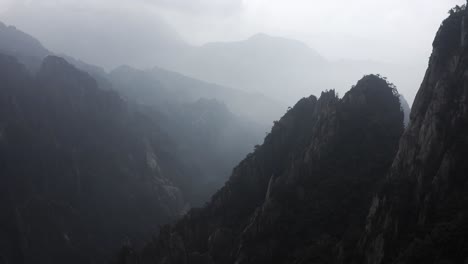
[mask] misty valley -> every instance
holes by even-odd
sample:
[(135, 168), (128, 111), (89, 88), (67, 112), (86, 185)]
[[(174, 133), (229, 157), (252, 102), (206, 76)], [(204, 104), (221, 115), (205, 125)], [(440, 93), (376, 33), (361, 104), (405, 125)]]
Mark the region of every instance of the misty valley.
[[(35, 17), (34, 9), (49, 12), (74, 1), (0, 2), (0, 61), (0, 264), (345, 264), (468, 264), (468, 63), (468, 10), (465, 3), (443, 12), (438, 31), (427, 33), (433, 37), (432, 50), (429, 60), (420, 59), (415, 65), (424, 65), (419, 77), (412, 64), (407, 66), (364, 59), (330, 59), (300, 40), (258, 33), (239, 41), (224, 40), (195, 46), (162, 21), (169, 16), (181, 23), (201, 9), (221, 14), (202, 13), (197, 15), (219, 19), (247, 16), (249, 6), (246, 2), (238, 8), (233, 1), (137, 1), (126, 6), (127, 0), (116, 1), (124, 7), (115, 19), (111, 16), (95, 16), (99, 9), (86, 1), (69, 7), (78, 23), (64, 34), (59, 24), (68, 25), (66, 14)], [(135, 20), (123, 14), (138, 14), (136, 7), (154, 5), (164, 14), (150, 27), (145, 18)], [(56, 20), (49, 32), (41, 23)], [(263, 11), (255, 9), (254, 15), (264, 15)]]

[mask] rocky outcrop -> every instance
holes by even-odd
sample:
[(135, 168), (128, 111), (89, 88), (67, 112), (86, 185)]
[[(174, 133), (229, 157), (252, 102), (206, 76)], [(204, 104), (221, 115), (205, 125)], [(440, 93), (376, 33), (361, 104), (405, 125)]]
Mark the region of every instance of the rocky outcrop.
[(224, 187), (216, 193), (204, 208), (192, 210), (174, 225), (165, 227), (157, 239), (148, 245), (140, 256), (143, 263), (197, 263), (203, 258), (204, 263), (306, 263), (312, 261), (337, 261), (343, 259), (357, 241), (364, 225), (375, 187), (379, 184), (390, 165), (397, 148), (398, 141), (403, 129), (403, 118), (397, 93), (382, 79), (373, 74), (365, 77), (341, 99), (332, 91), (324, 92), (319, 99), (312, 96), (301, 100), (276, 123), (262, 145), (249, 155), (235, 168), (231, 177)]
[(174, 156), (172, 142), (152, 120), (128, 108), (115, 92), (99, 90), (95, 80), (58, 57), (46, 57), (37, 75), (33, 76), (12, 57), (0, 55), (0, 208), (0, 263), (96, 263), (103, 262), (124, 243), (140, 244), (160, 229), (158, 225), (166, 223), (183, 213), (186, 205), (180, 189), (172, 180), (195, 174)]
[(366, 254), (362, 262), (375, 264), (388, 263), (467, 263), (468, 259), (468, 194), (468, 165), (466, 161), (468, 146), (468, 50), (466, 44), (468, 12), (464, 7), (455, 9), (443, 23), (433, 43), (433, 51), (425, 77), (412, 107), (410, 124), (401, 140), (398, 153), (394, 161), (381, 192), (375, 198), (370, 212), (365, 234), (361, 241), (361, 246)]
[(425, 77), (413, 105), (409, 125), (399, 141), (403, 117), (398, 101), (398, 96), (384, 81), (374, 76), (366, 76), (340, 100), (333, 92), (323, 93), (319, 100), (313, 97), (302, 100), (276, 124), (263, 143), (237, 167), (228, 182), (203, 209), (193, 210), (174, 225), (165, 227), (158, 238), (149, 244), (138, 259), (142, 263), (197, 263), (201, 258), (204, 263), (350, 263), (384, 264), (425, 263), (468, 263), (468, 177), (468, 162), (468, 61), (467, 36), (468, 12), (464, 6), (455, 8), (443, 23), (433, 44), (434, 48)]

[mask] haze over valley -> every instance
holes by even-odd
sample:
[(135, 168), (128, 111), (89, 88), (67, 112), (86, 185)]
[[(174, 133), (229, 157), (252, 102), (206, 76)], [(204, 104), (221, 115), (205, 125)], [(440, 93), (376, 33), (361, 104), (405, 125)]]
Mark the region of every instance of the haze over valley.
[(398, 1), (382, 0), (378, 2), (366, 0), (350, 3), (339, 1), (318, 3), (301, 0), (288, 1), (236, 0), (208, 1), (204, 0), (190, 1), (141, 1), (118, 0), (83, 1), (65, 0), (17, 1), (3, 0), (2, 9), (3, 22), (14, 25), (40, 39), (46, 47), (59, 54), (66, 54), (110, 70), (122, 65), (129, 65), (143, 70), (157, 66), (203, 80), (254, 93), (261, 93), (287, 106), (291, 106), (304, 95), (313, 94), (318, 95), (322, 90), (335, 89), (342, 94), (359, 78), (371, 72), (386, 76), (399, 87), (400, 91), (411, 104), (425, 71), (430, 53), (433, 35), (449, 9), (463, 1)]
[(468, 4), (463, 0), (430, 1), (376, 0), (345, 1), (269, 0), (0, 0), (0, 264), (307, 264), (449, 264), (468, 263), (468, 164)]

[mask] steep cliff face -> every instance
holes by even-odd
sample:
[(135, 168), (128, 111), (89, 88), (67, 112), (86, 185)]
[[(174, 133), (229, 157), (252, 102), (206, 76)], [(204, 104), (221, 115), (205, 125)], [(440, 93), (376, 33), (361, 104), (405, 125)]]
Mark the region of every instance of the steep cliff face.
[(383, 263), (468, 263), (468, 253), (468, 174), (468, 112), (468, 12), (462, 8), (444, 21), (433, 43), (434, 48), (424, 80), (413, 104), (410, 124), (402, 138), (398, 152), (382, 190), (374, 200), (369, 216), (366, 233), (360, 244), (365, 252), (365, 262), (374, 264)]
[(373, 194), (373, 190), (382, 179), (389, 167), (397, 149), (398, 141), (403, 129), (403, 116), (396, 91), (378, 76), (371, 75), (365, 77), (340, 100), (333, 91), (324, 92), (319, 99), (312, 97), (302, 99), (277, 122), (263, 144), (245, 158), (234, 170), (230, 179), (222, 189), (216, 193), (204, 208), (192, 210), (182, 219), (172, 226), (165, 227), (157, 240), (147, 246), (140, 259), (145, 263), (307, 263), (311, 261), (337, 261), (347, 255), (359, 238)]
[(185, 208), (185, 202), (179, 189), (172, 180), (192, 173), (174, 155), (170, 141), (150, 119), (129, 109), (116, 93), (98, 89), (96, 82), (87, 74), (78, 70), (59, 57), (46, 57), (37, 75), (33, 76), (12, 57), (0, 55), (0, 211), (0, 263), (94, 263), (103, 261), (126, 241), (141, 243), (157, 230), (160, 225), (180, 215)]

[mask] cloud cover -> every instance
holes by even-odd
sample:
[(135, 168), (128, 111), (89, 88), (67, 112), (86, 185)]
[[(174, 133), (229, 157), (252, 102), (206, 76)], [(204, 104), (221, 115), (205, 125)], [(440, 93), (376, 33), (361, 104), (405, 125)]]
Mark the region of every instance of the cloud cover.
[[(447, 11), (456, 4), (463, 4), (465, 0), (439, 0), (435, 1), (419, 0), (336, 0), (332, 1), (314, 0), (0, 0), (0, 14), (4, 22), (15, 25), (42, 40), (47, 47), (60, 52), (70, 52), (63, 38), (66, 34), (66, 30), (91, 30), (98, 37), (100, 30), (116, 31), (123, 26), (128, 34), (124, 46), (138, 39), (142, 40), (134, 48), (153, 41), (151, 37), (157, 38), (161, 35), (180, 38), (195, 46), (214, 41), (227, 41), (245, 39), (259, 32), (301, 40), (327, 58), (332, 60), (347, 59), (367, 61), (378, 61), (403, 66), (408, 74), (414, 76), (411, 82), (398, 75), (395, 81), (396, 85), (405, 87), (405, 95), (412, 101), (424, 73), (432, 47), (432, 41), (441, 21), (447, 16)], [(75, 51), (83, 47), (92, 49), (92, 45), (86, 46), (86, 39), (74, 46)]]

